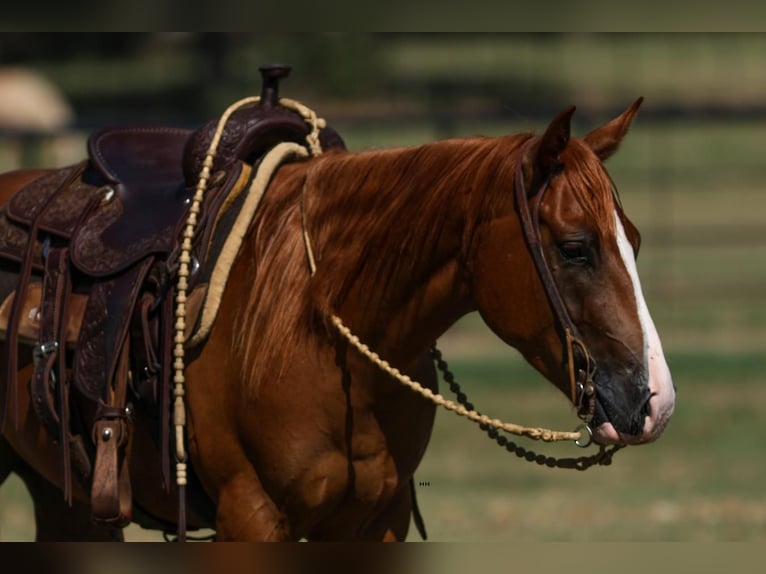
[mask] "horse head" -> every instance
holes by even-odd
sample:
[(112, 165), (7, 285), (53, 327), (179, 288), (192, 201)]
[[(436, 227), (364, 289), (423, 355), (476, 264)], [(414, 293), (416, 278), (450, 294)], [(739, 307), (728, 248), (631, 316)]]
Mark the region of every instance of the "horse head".
[[(506, 201), (496, 204), (475, 231), (468, 258), (475, 304), (486, 323), (574, 402), (581, 416), (589, 422), (595, 440), (602, 444), (635, 444), (653, 441), (662, 433), (674, 409), (675, 390), (658, 335), (643, 296), (636, 265), (640, 234), (624, 213), (611, 180), (602, 163), (617, 150), (641, 103), (640, 98), (626, 112), (580, 139), (569, 137), (573, 106), (555, 117), (542, 136), (530, 136), (509, 161), (510, 168), (503, 183)], [(505, 184), (511, 172), (513, 181)]]

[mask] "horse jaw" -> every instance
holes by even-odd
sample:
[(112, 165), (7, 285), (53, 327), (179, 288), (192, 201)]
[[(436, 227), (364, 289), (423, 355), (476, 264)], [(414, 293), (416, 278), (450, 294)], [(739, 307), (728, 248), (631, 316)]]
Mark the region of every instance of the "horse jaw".
[(630, 436), (618, 432), (610, 422), (605, 422), (592, 431), (595, 442), (602, 444), (640, 444), (654, 441), (661, 435), (673, 414), (675, 402), (675, 389), (670, 371), (664, 356), (660, 339), (654, 323), (651, 317), (643, 295), (633, 252), (619, 217), (615, 213), (618, 247), (627, 271), (633, 284), (634, 294), (643, 335), (645, 369), (649, 376), (649, 388), (651, 394), (648, 405), (648, 411), (641, 434), (636, 436)]

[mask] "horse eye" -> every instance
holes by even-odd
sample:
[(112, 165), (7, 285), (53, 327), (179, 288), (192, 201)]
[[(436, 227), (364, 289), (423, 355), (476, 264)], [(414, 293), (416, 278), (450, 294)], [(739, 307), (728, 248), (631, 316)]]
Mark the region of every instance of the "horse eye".
[(588, 255), (587, 250), (583, 242), (577, 241), (567, 241), (561, 244), (559, 248), (564, 258), (571, 262), (578, 263), (588, 263)]

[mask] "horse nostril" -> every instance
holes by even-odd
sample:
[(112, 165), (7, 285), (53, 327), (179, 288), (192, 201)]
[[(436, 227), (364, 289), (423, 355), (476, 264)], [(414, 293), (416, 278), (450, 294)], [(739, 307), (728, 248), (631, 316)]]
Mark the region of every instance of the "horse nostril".
[(643, 384), (639, 377), (634, 374), (621, 384), (607, 377), (596, 381), (597, 399), (597, 406), (593, 424), (597, 427), (600, 423), (607, 422), (612, 424), (616, 431), (622, 435), (638, 437), (642, 434), (646, 417), (651, 415), (651, 407), (650, 400), (653, 395), (647, 384)]

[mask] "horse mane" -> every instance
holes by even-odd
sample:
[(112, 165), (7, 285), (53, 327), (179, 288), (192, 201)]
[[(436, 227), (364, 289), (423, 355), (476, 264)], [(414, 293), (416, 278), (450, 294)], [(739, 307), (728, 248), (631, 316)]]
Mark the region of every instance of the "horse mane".
[[(388, 295), (386, 287), (403, 275), (416, 284), (419, 264), (432, 256), (438, 243), (454, 230), (454, 210), (460, 210), (464, 245), (468, 245), (476, 227), (513, 202), (513, 180), (519, 147), (531, 137), (531, 133), (496, 138), (480, 137), (439, 141), (417, 147), (355, 152), (331, 151), (319, 157), (283, 166), (273, 178), (241, 254), (245, 285), (250, 286), (235, 329), (234, 348), (239, 354), (251, 396), (266, 378), (280, 378), (295, 349), (302, 348), (315, 333), (331, 333), (329, 318), (345, 301), (351, 291), (377, 294), (378, 300), (367, 301), (365, 313), (385, 329), (385, 317), (378, 317), (379, 305)], [(596, 156), (571, 145), (563, 154), (571, 153), (578, 168), (571, 175), (573, 188), (586, 189), (594, 182), (611, 185)], [(317, 269), (315, 277), (310, 276), (301, 224), (302, 202)], [(582, 192), (581, 200), (587, 208), (603, 216), (603, 200)]]

